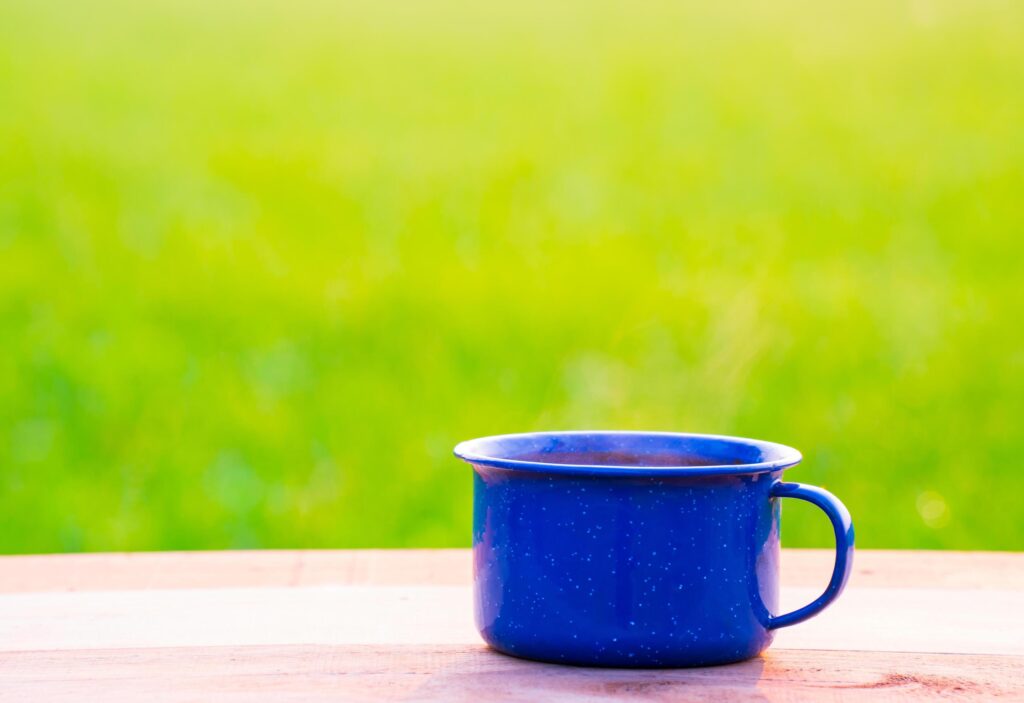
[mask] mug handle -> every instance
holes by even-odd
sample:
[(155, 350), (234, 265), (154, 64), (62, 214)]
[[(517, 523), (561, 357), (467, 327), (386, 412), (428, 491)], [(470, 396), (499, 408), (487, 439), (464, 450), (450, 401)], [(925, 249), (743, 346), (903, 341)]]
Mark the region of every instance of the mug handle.
[(854, 544), (854, 530), (850, 514), (841, 501), (829, 492), (819, 487), (804, 484), (776, 481), (769, 492), (772, 497), (795, 498), (809, 502), (823, 510), (831, 522), (834, 530), (836, 555), (833, 573), (830, 582), (822, 594), (810, 604), (791, 612), (776, 616), (770, 616), (767, 628), (772, 629), (794, 625), (810, 618), (819, 613), (841, 594), (851, 573)]

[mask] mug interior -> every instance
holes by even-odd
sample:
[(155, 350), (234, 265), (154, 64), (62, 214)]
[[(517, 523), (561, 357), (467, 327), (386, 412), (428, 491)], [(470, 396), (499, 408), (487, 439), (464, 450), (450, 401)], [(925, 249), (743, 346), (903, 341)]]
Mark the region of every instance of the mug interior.
[(455, 455), (472, 464), (499, 468), (576, 473), (581, 472), (611, 473), (626, 472), (634, 475), (639, 471), (654, 472), (662, 476), (666, 473), (754, 473), (776, 470), (794, 465), (802, 459), (800, 453), (793, 448), (770, 442), (725, 436), (659, 432), (582, 431), (578, 432), (545, 432), (492, 436), (463, 442), (455, 448)]

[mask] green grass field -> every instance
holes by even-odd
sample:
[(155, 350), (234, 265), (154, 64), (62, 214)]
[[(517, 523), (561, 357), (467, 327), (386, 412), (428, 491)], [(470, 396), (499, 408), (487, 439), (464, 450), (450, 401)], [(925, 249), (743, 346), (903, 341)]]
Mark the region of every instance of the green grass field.
[[(5, 0), (0, 15), (0, 551), (467, 545), (471, 477), (449, 453), (456, 441), (489, 433), (564, 428), (639, 428), (739, 434), (795, 444), (807, 458), (788, 478), (824, 485), (848, 502), (864, 547), (1024, 549), (1024, 78), (1024, 4), (1008, 2), (709, 3), (224, 1), (72, 2)], [(824, 516), (786, 504), (786, 545), (823, 546), (831, 542)]]

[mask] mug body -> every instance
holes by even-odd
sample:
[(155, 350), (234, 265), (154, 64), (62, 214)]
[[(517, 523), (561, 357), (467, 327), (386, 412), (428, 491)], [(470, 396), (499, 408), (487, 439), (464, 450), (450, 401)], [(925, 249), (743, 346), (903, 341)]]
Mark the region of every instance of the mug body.
[(526, 658), (579, 665), (646, 667), (698, 666), (731, 662), (756, 656), (772, 642), (769, 618), (778, 610), (779, 504), (770, 489), (785, 467), (799, 461), (799, 454), (780, 445), (742, 446), (727, 438), (641, 433), (540, 433), (508, 436), (477, 454), (463, 450), (474, 471), (473, 552), (476, 625), (485, 641), (499, 651)]

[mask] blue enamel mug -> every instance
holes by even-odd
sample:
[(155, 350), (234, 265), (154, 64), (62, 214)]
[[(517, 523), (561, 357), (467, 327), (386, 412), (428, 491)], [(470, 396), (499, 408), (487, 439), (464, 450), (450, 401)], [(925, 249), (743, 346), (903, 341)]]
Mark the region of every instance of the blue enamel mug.
[[(784, 470), (802, 461), (798, 450), (770, 442), (721, 436), (654, 432), (544, 432), (479, 438), (459, 444), (454, 452), (474, 469), (473, 558), (476, 623), (483, 638), (494, 649), (515, 656), (566, 664), (624, 667), (678, 667), (720, 664), (755, 657), (770, 645), (775, 629), (798, 623), (822, 611), (842, 592), (851, 571), (854, 535), (850, 514), (837, 498), (819, 487), (781, 481)], [(836, 556), (832, 579), (818, 599), (794, 612), (778, 614), (780, 498), (799, 498), (823, 509), (835, 530)]]

